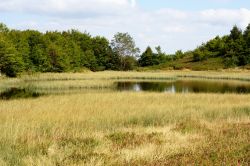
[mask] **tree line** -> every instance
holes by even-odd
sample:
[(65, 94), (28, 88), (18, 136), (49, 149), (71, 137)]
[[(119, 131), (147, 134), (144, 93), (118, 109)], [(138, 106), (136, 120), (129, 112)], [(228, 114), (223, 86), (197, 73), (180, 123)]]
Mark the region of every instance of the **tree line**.
[(192, 52), (194, 61), (202, 61), (212, 57), (219, 57), (223, 58), (223, 62), (227, 68), (228, 67), (243, 66), (249, 64), (250, 64), (250, 23), (243, 32), (239, 27), (235, 26), (234, 26), (230, 32), (230, 34), (225, 36), (221, 37), (218, 36), (211, 40), (206, 43), (203, 44)]
[(168, 55), (162, 51), (160, 46), (155, 48), (156, 52), (153, 52), (152, 47), (147, 47), (145, 51), (141, 54), (139, 48), (137, 48), (133, 38), (127, 33), (116, 33), (111, 41), (101, 36), (92, 37), (89, 33), (85, 32), (83, 33), (77, 30), (71, 30), (59, 32), (57, 31), (48, 31), (44, 33), (33, 30), (11, 30), (4, 24), (0, 22), (0, 69), (1, 73), (11, 77), (14, 77), (23, 72), (57, 72), (80, 71), (86, 68), (93, 71), (114, 70), (132, 70), (138, 66), (143, 67), (157, 65), (171, 61), (175, 61), (186, 56), (192, 56), (194, 61), (202, 61), (212, 57), (222, 57), (226, 66), (231, 67), (249, 64), (250, 62), (250, 23), (247, 27), (245, 31), (241, 31), (237, 26), (234, 26), (229, 35), (221, 37), (218, 36), (192, 51), (183, 52), (179, 49), (174, 55)]
[(18, 30), (10, 30), (5, 24), (1, 23), (0, 26), (0, 69), (1, 73), (13, 78), (22, 72), (57, 72), (80, 71), (86, 68), (93, 71), (114, 70), (132, 70), (137, 64), (136, 58), (139, 54), (139, 50), (135, 45), (133, 38), (127, 33), (117, 33), (112, 41), (110, 42), (104, 37), (99, 36), (93, 37), (87, 32), (83, 33), (77, 30), (72, 30), (60, 32), (56, 31), (48, 31), (45, 33), (33, 30), (26, 30), (22, 31)]
[(138, 61), (140, 66), (149, 66), (156, 65), (162, 63), (175, 61), (182, 58), (187, 57), (191, 57), (193, 62), (204, 61), (210, 58), (214, 58), (219, 57), (223, 59), (224, 66), (228, 68), (238, 66), (242, 66), (250, 64), (250, 23), (243, 32), (237, 25), (233, 27), (229, 35), (221, 36), (223, 37), (217, 36), (211, 40), (206, 43), (203, 43), (202, 45), (191, 51), (182, 52), (181, 50), (176, 51), (176, 53), (172, 55), (167, 55), (161, 52), (160, 47), (156, 48), (157, 53), (153, 53), (152, 49), (149, 46), (146, 50), (140, 57)]

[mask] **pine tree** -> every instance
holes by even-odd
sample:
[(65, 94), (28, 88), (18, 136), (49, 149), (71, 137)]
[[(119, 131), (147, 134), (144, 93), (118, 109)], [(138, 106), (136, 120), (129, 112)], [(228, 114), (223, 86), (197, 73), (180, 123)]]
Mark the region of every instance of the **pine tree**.
[(246, 62), (246, 64), (250, 64), (250, 25), (249, 23), (245, 30), (243, 34), (244, 42), (245, 42), (244, 49), (244, 53), (243, 53), (245, 58), (244, 58)]
[(153, 52), (151, 48), (151, 47), (148, 46), (145, 51), (141, 56), (138, 61), (140, 66), (144, 67), (145, 66), (149, 66), (153, 65)]

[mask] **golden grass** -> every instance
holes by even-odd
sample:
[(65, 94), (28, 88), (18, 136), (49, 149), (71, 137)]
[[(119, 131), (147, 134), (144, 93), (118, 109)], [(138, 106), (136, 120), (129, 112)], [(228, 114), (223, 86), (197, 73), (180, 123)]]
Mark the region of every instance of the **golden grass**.
[[(225, 124), (244, 124), (249, 126), (250, 120), (249, 113), (250, 103), (249, 101), (250, 95), (244, 95), (192, 94), (170, 94), (148, 93), (134, 93), (130, 92), (124, 93), (113, 92), (109, 93), (95, 93), (79, 94), (63, 96), (49, 96), (36, 99), (5, 101), (0, 101), (0, 130), (1, 134), (0, 139), (1, 144), (0, 156), (5, 156), (2, 160), (14, 164), (26, 163), (28, 166), (35, 162), (38, 165), (72, 165), (91, 164), (109, 165), (143, 164), (152, 163), (158, 160), (164, 160), (171, 156), (187, 152), (195, 154), (196, 148), (206, 146), (205, 140), (207, 132), (213, 132), (217, 130), (218, 126)], [(6, 155), (14, 157), (9, 159)], [(224, 137), (223, 141), (227, 141)]]
[(141, 72), (137, 72), (133, 71), (129, 72), (107, 71), (101, 72), (96, 72), (74, 73), (46, 73), (42, 74), (26, 75), (22, 76), (23, 79), (27, 81), (28, 80), (40, 80), (38, 81), (45, 80), (76, 80), (97, 79), (115, 79), (119, 78), (138, 79), (164, 79), (180, 77), (193, 77), (204, 78), (231, 79), (250, 80), (250, 73), (248, 70), (244, 71), (245, 70), (241, 70), (239, 71), (161, 71)]
[[(179, 94), (142, 92), (138, 93), (130, 92), (117, 92), (116, 91), (89, 91), (79, 94), (55, 95), (44, 96), (34, 99), (0, 100), (0, 165), (85, 165), (223, 165), (235, 165), (239, 164), (245, 165), (249, 164), (250, 141), (250, 95), (228, 94)], [(189, 75), (199, 77), (240, 79), (245, 80), (250, 78), (248, 72), (227, 72), (223, 73), (217, 72), (193, 72), (182, 71), (178, 72), (150, 72), (146, 73), (134, 72), (113, 72), (62, 74), (40, 74), (36, 76), (26, 76), (16, 79), (1, 79), (0, 84), (4, 88), (17, 85), (21, 87), (31, 85), (39, 90), (51, 90), (55, 89), (62, 90), (74, 88), (84, 88), (89, 89), (97, 87), (103, 89), (113, 86), (113, 82), (118, 78), (127, 80), (134, 79), (166, 79), (166, 80)]]

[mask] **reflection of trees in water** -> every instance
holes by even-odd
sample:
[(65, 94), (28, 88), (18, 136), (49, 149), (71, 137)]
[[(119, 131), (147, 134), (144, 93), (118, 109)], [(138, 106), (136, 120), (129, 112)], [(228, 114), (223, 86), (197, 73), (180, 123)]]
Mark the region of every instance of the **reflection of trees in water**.
[(31, 89), (19, 88), (11, 88), (1, 93), (0, 94), (0, 99), (8, 100), (11, 99), (26, 98), (35, 98), (40, 96), (44, 94), (42, 94), (37, 92), (32, 91)]
[(250, 93), (250, 89), (247, 89), (247, 88), (243, 86), (240, 86), (236, 88), (237, 92), (240, 93)]
[(158, 91), (162, 92), (165, 91), (166, 88), (172, 85), (170, 83), (166, 83), (160, 82), (159, 83), (155, 82), (149, 83), (151, 82), (142, 82), (141, 84), (140, 82), (141, 88), (141, 90), (145, 91), (149, 90), (150, 91)]
[(244, 85), (230, 84), (230, 82), (214, 82), (208, 81), (188, 80), (177, 80), (179, 81), (169, 82), (117, 82), (117, 89), (123, 91), (123, 90), (142, 91), (149, 91), (166, 92), (170, 92), (174, 93), (176, 92), (185, 93), (192, 92), (197, 93), (201, 92), (208, 93), (250, 93), (250, 85)]

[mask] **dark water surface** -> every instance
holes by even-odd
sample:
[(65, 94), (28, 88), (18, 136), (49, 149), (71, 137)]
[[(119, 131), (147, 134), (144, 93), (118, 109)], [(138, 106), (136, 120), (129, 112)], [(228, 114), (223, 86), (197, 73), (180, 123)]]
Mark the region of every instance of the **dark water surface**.
[(165, 82), (152, 82), (148, 81), (138, 82), (124, 81), (116, 82), (116, 84), (117, 90), (122, 91), (151, 91), (159, 92), (180, 93), (236, 93), (243, 94), (250, 93), (250, 83), (246, 82), (234, 81), (221, 81), (199, 80), (175, 80), (177, 81)]
[(0, 93), (0, 99), (7, 100), (13, 99), (26, 98), (36, 98), (43, 95), (44, 94), (37, 93), (39, 92), (33, 92), (32, 90), (23, 88), (10, 88), (5, 91)]

